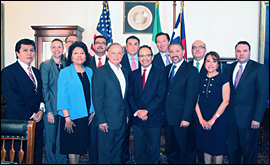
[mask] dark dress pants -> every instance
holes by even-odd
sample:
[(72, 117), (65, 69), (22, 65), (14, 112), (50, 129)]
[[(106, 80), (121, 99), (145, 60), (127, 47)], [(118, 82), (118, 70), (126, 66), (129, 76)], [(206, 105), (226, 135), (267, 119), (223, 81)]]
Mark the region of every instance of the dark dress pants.
[(188, 164), (189, 160), (189, 152), (187, 152), (191, 149), (188, 149), (188, 135), (189, 127), (185, 128), (178, 126), (170, 126), (166, 121), (164, 126), (165, 136), (165, 145), (166, 149), (167, 161), (169, 164)]
[(121, 148), (122, 152), (121, 150), (121, 155), (122, 163), (125, 163), (123, 164), (128, 163), (126, 162), (130, 160), (129, 146), (130, 136), (131, 123), (131, 120), (129, 120), (127, 125), (126, 126), (124, 134), (124, 139), (123, 144)]
[(123, 121), (119, 129), (110, 129), (110, 127), (109, 125), (108, 132), (102, 132), (99, 128), (98, 133), (98, 145), (99, 163), (102, 164), (121, 164), (121, 147), (123, 143), (124, 138), (124, 134), (126, 122)]
[(228, 131), (228, 147), (229, 155), (228, 153), (229, 163), (232, 164), (241, 164), (242, 157), (243, 155), (243, 163), (246, 164), (257, 164), (258, 151), (259, 133), (259, 129), (246, 128), (242, 128), (238, 127), (234, 122), (233, 124), (229, 124)]
[(96, 117), (94, 117), (90, 125), (91, 129), (90, 127), (91, 135), (91, 145), (90, 145), (88, 154), (89, 156), (89, 160), (90, 164), (99, 164), (98, 157), (98, 127), (96, 125)]

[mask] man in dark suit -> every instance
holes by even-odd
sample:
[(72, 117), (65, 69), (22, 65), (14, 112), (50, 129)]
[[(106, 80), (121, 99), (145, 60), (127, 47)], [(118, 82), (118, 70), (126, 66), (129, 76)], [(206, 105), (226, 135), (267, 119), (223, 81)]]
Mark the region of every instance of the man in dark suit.
[(129, 74), (128, 100), (132, 117), (133, 124), (134, 140), (134, 148), (135, 162), (138, 164), (158, 164), (160, 155), (160, 147), (161, 127), (163, 124), (163, 117), (162, 113), (164, 110), (161, 106), (165, 97), (167, 81), (165, 73), (160, 69), (155, 67), (151, 64), (154, 57), (151, 48), (145, 45), (139, 48), (139, 60), (142, 67)]
[(169, 56), (169, 48), (168, 50), (170, 43), (170, 38), (168, 34), (166, 33), (161, 32), (157, 34), (155, 38), (155, 42), (158, 48), (159, 52), (155, 56), (152, 64), (157, 67), (162, 69), (166, 69), (164, 68), (171, 63), (171, 60)]
[(235, 49), (235, 54), (237, 61), (233, 63), (228, 65), (225, 69), (224, 73), (230, 78), (231, 90), (231, 96), (230, 103), (228, 109), (228, 117), (229, 121), (228, 132), (228, 147), (229, 155), (228, 153), (229, 163), (234, 164), (240, 164), (243, 155), (243, 164), (257, 164), (258, 149), (259, 135), (259, 131), (260, 123), (262, 122), (265, 110), (266, 110), (267, 100), (269, 96), (269, 76), (266, 69), (265, 65), (263, 65), (250, 59), (250, 44), (245, 41), (241, 41), (236, 44)]
[[(137, 37), (132, 35), (126, 39), (126, 48), (127, 52), (126, 55), (125, 53), (121, 62), (122, 67), (126, 69), (129, 75), (132, 71), (133, 71), (139, 68), (140, 68), (141, 65), (138, 59), (138, 50), (140, 46), (140, 41)], [(129, 142), (130, 140), (130, 131), (132, 123), (132, 119), (131, 119), (126, 126), (125, 135), (124, 141), (122, 147), (122, 151), (121, 155), (122, 163), (126, 164), (130, 164)]]
[(98, 68), (95, 73), (93, 79), (93, 102), (96, 115), (96, 123), (99, 128), (98, 133), (98, 141), (99, 163), (102, 164), (121, 164), (121, 147), (123, 143), (124, 137), (124, 133), (128, 118), (129, 113), (127, 101), (128, 75), (126, 70), (122, 67), (120, 63), (123, 57), (123, 49), (121, 45), (117, 43), (114, 43), (109, 46), (108, 50), (108, 54), (109, 62), (106, 64)]
[(195, 112), (195, 107), (197, 99), (199, 86), (199, 75), (197, 69), (189, 64), (183, 59), (184, 51), (183, 47), (181, 43), (177, 42), (178, 43), (172, 43), (169, 47), (170, 57), (173, 63), (165, 68), (165, 72), (168, 77), (168, 87), (166, 97), (165, 123), (165, 135), (167, 160), (169, 164), (187, 164), (189, 161), (189, 154), (190, 148), (188, 141), (190, 135), (189, 126)]
[[(94, 44), (93, 49), (94, 47), (95, 54), (92, 58), (91, 56), (89, 62), (87, 65), (93, 70), (93, 73), (94, 75), (98, 67), (100, 67), (107, 63), (108, 63), (108, 59), (106, 55), (106, 53), (108, 42), (107, 38), (105, 36), (99, 35), (94, 40)], [(99, 164), (98, 155), (98, 128), (96, 125), (96, 117), (94, 117), (90, 125), (91, 132), (90, 137), (91, 135), (91, 145), (88, 152), (89, 160), (90, 164)]]
[[(42, 118), (45, 111), (42, 94), (42, 83), (41, 76), (39, 70), (31, 66), (33, 60), (35, 55), (35, 45), (34, 41), (27, 39), (22, 39), (16, 43), (15, 49), (17, 61), (3, 69), (1, 75), (1, 84), (3, 95), (7, 103), (7, 112), (6, 119), (25, 120), (35, 120), (37, 123), (36, 128), (35, 145), (34, 164), (42, 164), (43, 144), (43, 120)], [(20, 146), (20, 142), (15, 143), (15, 148), (19, 152)], [(15, 161), (17, 157), (18, 157), (16, 153)]]
[[(187, 62), (195, 67), (196, 67), (200, 75), (203, 75), (207, 74), (207, 70), (205, 69), (204, 60), (205, 54), (207, 50), (206, 47), (205, 43), (200, 40), (196, 40), (192, 45), (192, 54), (193, 58), (191, 61)], [(190, 123), (190, 134), (189, 145), (191, 150), (189, 156), (190, 154), (190, 159), (189, 163), (192, 164), (196, 164), (196, 153), (198, 153), (198, 164), (204, 164), (204, 156), (203, 152), (199, 151), (196, 150), (196, 132), (195, 121), (196, 115), (195, 113), (193, 119)]]

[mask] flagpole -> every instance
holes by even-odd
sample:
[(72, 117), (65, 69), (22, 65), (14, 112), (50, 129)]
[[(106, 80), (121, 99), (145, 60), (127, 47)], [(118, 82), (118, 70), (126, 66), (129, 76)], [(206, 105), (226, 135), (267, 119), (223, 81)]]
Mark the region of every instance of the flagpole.
[(181, 29), (182, 25), (181, 27), (182, 23), (182, 14), (183, 10), (182, 12), (183, 8), (183, 1), (181, 1), (180, 15), (180, 25), (179, 23), (180, 29), (179, 27), (180, 31), (180, 36), (179, 40), (181, 43), (181, 36), (182, 38), (181, 33)]
[(176, 6), (176, 1), (173, 1), (173, 30), (175, 26), (175, 20)]

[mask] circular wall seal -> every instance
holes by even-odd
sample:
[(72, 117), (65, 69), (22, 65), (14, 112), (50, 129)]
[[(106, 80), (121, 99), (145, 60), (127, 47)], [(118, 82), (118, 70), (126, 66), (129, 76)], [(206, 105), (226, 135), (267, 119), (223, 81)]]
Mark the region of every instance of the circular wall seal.
[(128, 17), (127, 19), (130, 26), (136, 30), (144, 30), (148, 28), (151, 24), (153, 17), (151, 12), (147, 7), (140, 5), (138, 5), (134, 7), (128, 12)]

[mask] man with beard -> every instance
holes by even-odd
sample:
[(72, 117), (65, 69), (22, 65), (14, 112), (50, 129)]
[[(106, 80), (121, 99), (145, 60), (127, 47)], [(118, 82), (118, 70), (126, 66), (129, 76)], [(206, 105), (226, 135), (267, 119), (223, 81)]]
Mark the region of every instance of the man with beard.
[(197, 99), (198, 94), (199, 82), (199, 75), (197, 69), (190, 65), (183, 59), (184, 51), (182, 44), (178, 42), (170, 44), (169, 49), (170, 57), (173, 63), (164, 68), (168, 78), (168, 84), (166, 98), (165, 120), (164, 121), (166, 147), (167, 159), (168, 164), (188, 164), (189, 160), (190, 147), (188, 144), (190, 136), (190, 123), (193, 119), (193, 116), (195, 112), (195, 107)]

